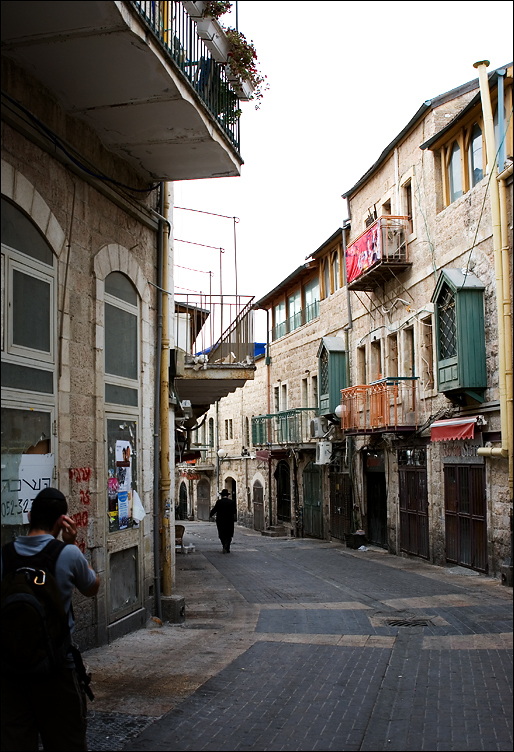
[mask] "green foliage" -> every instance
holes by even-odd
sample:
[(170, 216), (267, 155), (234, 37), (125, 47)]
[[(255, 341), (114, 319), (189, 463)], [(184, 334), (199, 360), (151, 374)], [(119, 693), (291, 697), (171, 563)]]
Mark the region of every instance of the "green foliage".
[(202, 13), (203, 17), (211, 17), (217, 19), (221, 16), (227, 13), (232, 8), (232, 3), (228, 0), (221, 0), (219, 1), (209, 1), (205, 3), (204, 9)]
[(230, 27), (225, 30), (230, 46), (230, 50), (228, 54), (228, 63), (233, 74), (242, 81), (246, 81), (250, 83), (254, 89), (251, 99), (257, 100), (256, 109), (258, 109), (265, 90), (269, 90), (269, 85), (266, 80), (267, 77), (262, 74), (258, 69), (257, 64), (257, 54), (253, 42), (248, 42), (242, 33)]

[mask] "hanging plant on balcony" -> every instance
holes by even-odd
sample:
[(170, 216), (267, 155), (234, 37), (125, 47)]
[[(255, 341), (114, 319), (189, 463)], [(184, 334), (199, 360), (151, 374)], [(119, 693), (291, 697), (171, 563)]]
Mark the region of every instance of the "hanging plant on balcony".
[(228, 65), (231, 76), (243, 83), (248, 83), (254, 92), (247, 98), (257, 100), (256, 109), (258, 109), (265, 90), (270, 89), (265, 76), (261, 74), (257, 67), (257, 55), (253, 42), (248, 42), (243, 34), (235, 29), (230, 27), (224, 30), (229, 41), (230, 49), (228, 55)]
[(218, 1), (208, 1), (203, 3), (202, 17), (211, 17), (217, 19), (221, 16), (229, 12), (233, 4), (228, 0), (222, 0)]

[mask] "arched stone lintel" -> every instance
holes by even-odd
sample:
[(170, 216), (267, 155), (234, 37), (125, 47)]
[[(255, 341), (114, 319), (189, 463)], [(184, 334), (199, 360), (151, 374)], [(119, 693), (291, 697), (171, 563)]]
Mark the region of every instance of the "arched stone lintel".
[(93, 269), (95, 277), (103, 282), (110, 272), (118, 271), (126, 275), (134, 285), (141, 299), (146, 303), (150, 304), (150, 298), (149, 285), (141, 268), (128, 249), (118, 244), (113, 243), (104, 246), (97, 252), (93, 258)]

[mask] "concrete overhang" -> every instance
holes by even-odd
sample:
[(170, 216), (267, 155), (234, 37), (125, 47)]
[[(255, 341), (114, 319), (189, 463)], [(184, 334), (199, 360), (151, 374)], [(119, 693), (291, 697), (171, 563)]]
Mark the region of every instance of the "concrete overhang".
[(56, 96), (66, 111), (88, 123), (96, 132), (106, 147), (124, 158), (151, 181), (193, 179), (239, 175), (242, 160), (236, 148), (178, 67), (129, 2), (93, 1), (22, 2), (7, 0), (2, 3), (2, 54), (16, 61), (19, 66), (28, 71)]
[(218, 400), (226, 396), (240, 387), (244, 386), (246, 381), (254, 379), (255, 366), (241, 366), (229, 364), (222, 364), (214, 365), (206, 364), (206, 368), (202, 367), (196, 370), (193, 365), (184, 365), (184, 375), (175, 379), (175, 387), (181, 401), (190, 400), (195, 416), (200, 415)]

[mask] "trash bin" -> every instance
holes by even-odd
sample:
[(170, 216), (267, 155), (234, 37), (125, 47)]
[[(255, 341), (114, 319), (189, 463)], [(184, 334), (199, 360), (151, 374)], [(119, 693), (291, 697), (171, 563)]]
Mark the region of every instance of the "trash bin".
[(346, 546), (352, 549), (357, 550), (360, 546), (365, 545), (367, 541), (364, 530), (358, 530), (353, 533), (349, 534), (345, 534), (345, 538)]

